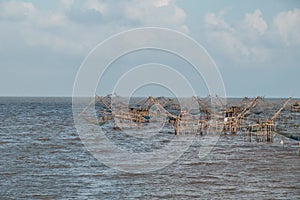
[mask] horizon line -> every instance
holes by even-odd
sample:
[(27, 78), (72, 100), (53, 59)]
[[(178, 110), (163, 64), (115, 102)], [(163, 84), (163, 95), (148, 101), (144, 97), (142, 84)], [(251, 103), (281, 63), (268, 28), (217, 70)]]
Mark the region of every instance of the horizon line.
[[(74, 96), (56, 95), (0, 95), (0, 98), (71, 98)], [(254, 98), (258, 96), (261, 96), (265, 98), (274, 99), (284, 98), (288, 98), (292, 97), (294, 99), (299, 99), (300, 97), (294, 96), (296, 97), (290, 96), (273, 96), (261, 95), (257, 95), (251, 96), (253, 95), (244, 96), (240, 96), (236, 95), (238, 96), (227, 96), (224, 98), (243, 98), (247, 97), (250, 98)], [(174, 98), (174, 96), (164, 96), (160, 95), (158, 96), (154, 96), (150, 95), (150, 96), (155, 97), (159, 97)], [(149, 97), (149, 95), (147, 96), (140, 95), (142, 96), (134, 96), (132, 97), (140, 98), (144, 98)], [(208, 95), (204, 96), (200, 96), (196, 95), (199, 97), (204, 98), (210, 96)], [(88, 96), (81, 96), (78, 98), (86, 98), (90, 96)], [(185, 96), (187, 97), (178, 97), (181, 98), (189, 98), (189, 96)], [(101, 95), (99, 95), (97, 96), (103, 97), (105, 97)], [(217, 96), (212, 96), (215, 97)], [(107, 96), (106, 94), (105, 96)], [(219, 95), (218, 97), (220, 97)], [(223, 98), (222, 96), (221, 98)]]

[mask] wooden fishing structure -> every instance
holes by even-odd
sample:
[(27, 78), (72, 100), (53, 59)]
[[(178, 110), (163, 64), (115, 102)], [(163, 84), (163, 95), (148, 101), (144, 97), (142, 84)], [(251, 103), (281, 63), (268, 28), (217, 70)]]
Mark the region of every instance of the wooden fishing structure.
[(277, 111), (271, 117), (265, 116), (265, 119), (263, 120), (260, 119), (255, 122), (257, 123), (251, 123), (253, 124), (249, 125), (248, 131), (248, 135), (250, 139), (251, 142), (254, 135), (256, 140), (256, 141), (273, 142), (274, 140), (274, 134), (276, 134), (276, 125), (275, 121), (279, 116), (282, 111), (286, 108), (291, 99), (292, 98), (288, 98), (288, 99), (284, 101)]
[(300, 102), (299, 101), (295, 101), (291, 106), (291, 112), (300, 112)]
[[(102, 97), (96, 95), (95, 102), (91, 102), (89, 106), (94, 103), (97, 114), (97, 120), (84, 116), (85, 108), (80, 115), (87, 121), (94, 124), (102, 126), (106, 125), (116, 129), (136, 129), (141, 131), (145, 128), (150, 127), (151, 123), (160, 123), (161, 126), (165, 126), (173, 129), (176, 135), (185, 134), (200, 134), (200, 135), (212, 133), (221, 134), (229, 134), (234, 135), (243, 133), (248, 141), (267, 142), (273, 142), (276, 134), (295, 140), (300, 141), (300, 133), (299, 129), (300, 117), (300, 104), (297, 100), (291, 103), (292, 98), (287, 99), (278, 104), (270, 101), (266, 101), (263, 97), (259, 96), (251, 99), (246, 97), (239, 102), (224, 104), (223, 101), (212, 101), (211, 97), (201, 98), (195, 96), (191, 98), (190, 106), (182, 109), (179, 101), (174, 98), (159, 97), (155, 98), (151, 96), (147, 98), (134, 98), (130, 99), (109, 95)], [(191, 104), (196, 105), (197, 109), (191, 109)], [(293, 132), (288, 131), (292, 128)]]

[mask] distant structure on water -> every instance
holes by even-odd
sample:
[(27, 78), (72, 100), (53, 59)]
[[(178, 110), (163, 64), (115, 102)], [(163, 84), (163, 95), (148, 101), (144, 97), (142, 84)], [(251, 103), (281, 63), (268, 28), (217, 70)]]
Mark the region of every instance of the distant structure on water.
[(97, 120), (91, 118), (85, 115), (85, 110), (79, 115), (89, 122), (102, 126), (110, 123), (113, 129), (135, 129), (139, 130), (151, 128), (151, 124), (162, 124), (172, 129), (176, 135), (185, 134), (231, 134), (229, 135), (244, 134), (249, 141), (266, 142), (273, 142), (276, 134), (287, 137), (294, 140), (300, 141), (299, 127), (300, 117), (300, 103), (292, 98), (284, 99), (279, 102), (274, 100), (268, 100), (260, 96), (253, 98), (246, 97), (239, 101), (233, 100), (226, 102), (226, 100), (218, 96), (214, 97), (210, 96), (203, 98), (195, 96), (191, 98), (181, 99), (161, 97), (135, 98), (128, 98), (109, 95), (102, 97), (96, 95), (95, 99), (96, 111), (98, 116)]

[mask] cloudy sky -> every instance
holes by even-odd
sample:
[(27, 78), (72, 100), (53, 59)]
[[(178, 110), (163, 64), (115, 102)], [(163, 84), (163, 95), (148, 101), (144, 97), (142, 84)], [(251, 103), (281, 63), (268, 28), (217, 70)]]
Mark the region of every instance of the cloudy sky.
[(100, 42), (112, 35), (129, 29), (150, 26), (170, 28), (184, 33), (192, 37), (206, 49), (219, 68), (225, 84), (227, 96), (246, 96), (265, 95), (269, 97), (285, 97), (289, 96), (300, 97), (300, 58), (300, 1), (296, 0), (283, 1), (279, 0), (257, 0), (240, 2), (235, 0), (224, 1), (214, 0), (209, 1), (193, 0), (53, 0), (19, 0), (0, 0), (0, 96), (71, 96), (74, 80), (81, 63), (90, 51)]

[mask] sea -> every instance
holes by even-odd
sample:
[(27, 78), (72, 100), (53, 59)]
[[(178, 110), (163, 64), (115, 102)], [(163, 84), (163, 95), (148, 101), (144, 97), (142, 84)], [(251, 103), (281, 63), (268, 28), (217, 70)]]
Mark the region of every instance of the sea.
[[(273, 143), (250, 141), (243, 135), (221, 135), (211, 151), (205, 157), (199, 158), (199, 150), (202, 144), (196, 141), (177, 159), (165, 167), (149, 172), (137, 173), (118, 170), (103, 163), (100, 159), (96, 159), (84, 144), (74, 125), (72, 110), (72, 98), (36, 97), (0, 97), (0, 199), (289, 199), (300, 199), (300, 162), (298, 142), (287, 138), (278, 137)], [(123, 141), (122, 137), (115, 134), (119, 143)], [(173, 137), (172, 133), (165, 132), (166, 137)], [(117, 133), (121, 130), (112, 130), (108, 132)], [(183, 133), (180, 137), (186, 137)], [(195, 137), (204, 137), (200, 135)]]

